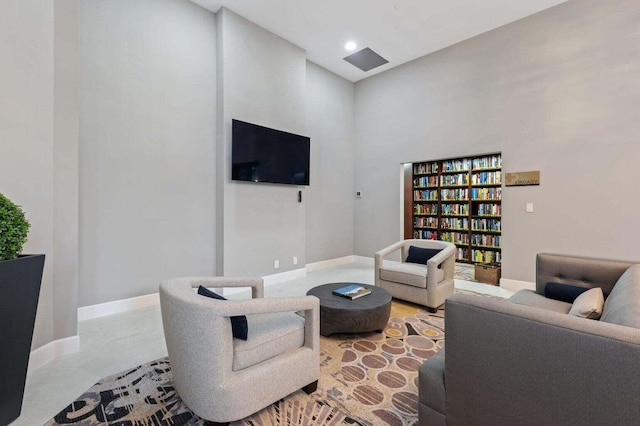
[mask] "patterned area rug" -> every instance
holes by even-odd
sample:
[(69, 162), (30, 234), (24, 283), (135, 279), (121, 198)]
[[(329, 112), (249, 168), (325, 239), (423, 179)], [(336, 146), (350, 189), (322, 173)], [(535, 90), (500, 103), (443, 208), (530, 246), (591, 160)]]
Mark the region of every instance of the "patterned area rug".
[[(321, 375), (317, 391), (310, 395), (298, 391), (248, 418), (231, 424), (235, 426), (291, 425), (417, 425), (418, 396), (417, 392), (418, 368), (423, 362), (444, 346), (444, 310), (431, 314), (419, 306), (394, 300), (389, 323), (383, 333), (339, 334), (321, 338)], [(203, 421), (192, 413), (179, 398), (172, 385), (171, 368), (166, 357), (102, 379), (52, 419), (45, 425), (119, 425), (123, 426), (172, 425), (204, 425)]]
[(472, 264), (468, 264), (460, 263), (456, 262), (455, 266), (454, 277), (456, 279), (463, 279), (461, 280), (476, 282), (475, 275), (475, 266)]

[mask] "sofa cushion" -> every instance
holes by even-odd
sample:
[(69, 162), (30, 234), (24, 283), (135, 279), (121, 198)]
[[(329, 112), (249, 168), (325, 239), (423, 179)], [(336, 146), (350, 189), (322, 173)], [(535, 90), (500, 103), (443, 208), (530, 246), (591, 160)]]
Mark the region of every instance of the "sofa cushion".
[(246, 341), (234, 339), (233, 343), (234, 347), (233, 370), (237, 371), (254, 365), (290, 350), (300, 347), (304, 344), (304, 319), (294, 313), (274, 313), (272, 314), (264, 314), (248, 315), (247, 320), (252, 332)]
[[(427, 282), (427, 266), (418, 264), (392, 261), (388, 260), (384, 260), (382, 267), (380, 269), (380, 278), (384, 280), (413, 286), (421, 288), (426, 288)], [(436, 269), (436, 281), (439, 282), (444, 279), (444, 271), (441, 269)]]
[(626, 270), (618, 280), (609, 295), (604, 305), (602, 317), (600, 319), (601, 322), (611, 323), (640, 329), (640, 265), (633, 265)]
[(568, 284), (552, 282), (548, 282), (545, 287), (544, 292), (544, 296), (548, 298), (557, 300), (568, 303), (573, 303), (576, 298), (583, 293), (590, 289), (589, 288)]
[[(248, 329), (247, 318), (244, 316), (232, 316), (230, 318), (232, 329), (232, 333), (233, 337), (238, 339), (247, 340), (248, 334)], [(227, 300), (226, 298), (214, 292), (203, 286), (199, 286), (198, 290), (198, 294), (203, 296), (220, 300)]]
[(511, 303), (535, 307), (555, 312), (566, 314), (570, 311), (572, 304), (564, 302), (558, 300), (550, 299), (531, 290), (519, 290), (512, 296), (507, 301)]
[(439, 253), (441, 249), (422, 248), (420, 247), (410, 246), (408, 252), (406, 262), (411, 263), (415, 263), (419, 264), (426, 265), (427, 261)]
[(590, 319), (599, 319), (602, 313), (603, 307), (605, 302), (603, 292), (600, 287), (595, 287), (579, 295), (575, 300), (569, 312), (569, 315)]
[(422, 364), (419, 370), (419, 401), (432, 409), (446, 415), (446, 399), (445, 376), (445, 350), (441, 349), (434, 355)]

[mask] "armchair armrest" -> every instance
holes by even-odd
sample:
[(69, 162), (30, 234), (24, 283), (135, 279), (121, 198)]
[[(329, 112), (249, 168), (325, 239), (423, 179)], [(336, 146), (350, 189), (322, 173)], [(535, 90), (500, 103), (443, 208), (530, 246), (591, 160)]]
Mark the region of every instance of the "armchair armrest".
[(640, 330), (571, 316), (522, 305), (518, 305), (476, 296), (455, 295), (446, 300), (445, 317), (447, 336), (445, 359), (445, 368), (447, 403), (447, 418), (462, 424), (482, 423), (490, 420), (495, 424), (515, 424), (524, 421), (530, 424), (633, 424), (640, 418), (640, 407), (637, 403), (637, 396), (640, 392), (640, 371), (637, 367), (637, 361), (640, 357)]
[[(320, 325), (319, 316), (320, 310), (318, 297), (312, 296), (301, 296), (303, 297), (281, 298), (268, 298), (244, 300), (223, 301), (219, 303), (216, 310), (218, 315), (227, 316), (262, 314), (284, 312), (293, 312), (304, 310), (305, 314), (305, 345), (315, 351), (319, 351), (319, 329)], [(220, 301), (210, 299), (206, 301), (211, 301), (215, 303)]]
[(436, 271), (441, 265), (444, 272), (444, 279), (453, 279), (453, 277), (455, 266), (455, 257), (456, 253), (455, 248), (451, 247), (447, 247), (442, 249), (439, 253), (434, 256), (427, 261), (427, 273), (429, 277), (436, 277)]
[(375, 253), (374, 258), (375, 256), (375, 261), (376, 265), (381, 265), (384, 258), (385, 257), (390, 254), (396, 251), (401, 249), (404, 246), (405, 242), (403, 241), (399, 241)]
[(188, 280), (193, 288), (197, 288), (201, 285), (205, 287), (223, 288), (226, 287), (251, 287), (252, 291), (252, 298), (264, 298), (264, 284), (262, 278), (237, 278), (215, 277), (187, 277), (181, 279)]

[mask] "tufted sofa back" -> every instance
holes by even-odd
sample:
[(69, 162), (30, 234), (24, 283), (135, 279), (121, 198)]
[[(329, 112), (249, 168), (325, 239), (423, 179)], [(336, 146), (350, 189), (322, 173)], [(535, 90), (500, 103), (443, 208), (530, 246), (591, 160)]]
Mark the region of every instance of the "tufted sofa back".
[(536, 293), (543, 295), (546, 284), (550, 282), (568, 284), (588, 288), (601, 287), (606, 297), (611, 291), (618, 280), (629, 267), (637, 262), (622, 261), (596, 258), (570, 256), (555, 254), (541, 253), (536, 256)]

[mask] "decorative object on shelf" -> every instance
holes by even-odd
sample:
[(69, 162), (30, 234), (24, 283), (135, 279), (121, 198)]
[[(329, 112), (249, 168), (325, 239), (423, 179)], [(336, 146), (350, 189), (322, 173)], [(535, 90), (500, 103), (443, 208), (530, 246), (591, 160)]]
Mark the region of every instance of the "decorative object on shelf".
[(0, 339), (3, 343), (3, 349), (0, 353), (0, 376), (4, 382), (0, 389), (0, 424), (9, 424), (20, 416), (35, 320), (45, 257), (44, 255), (20, 255), (30, 227), (21, 208), (0, 193), (0, 313)]
[(405, 197), (412, 198), (408, 186), (412, 185), (413, 196), (412, 200), (407, 200), (405, 206), (405, 238), (440, 240), (452, 243), (457, 246), (457, 260), (469, 263), (501, 263), (501, 240), (502, 162), (501, 153), (491, 154), (409, 164), (405, 169)]

